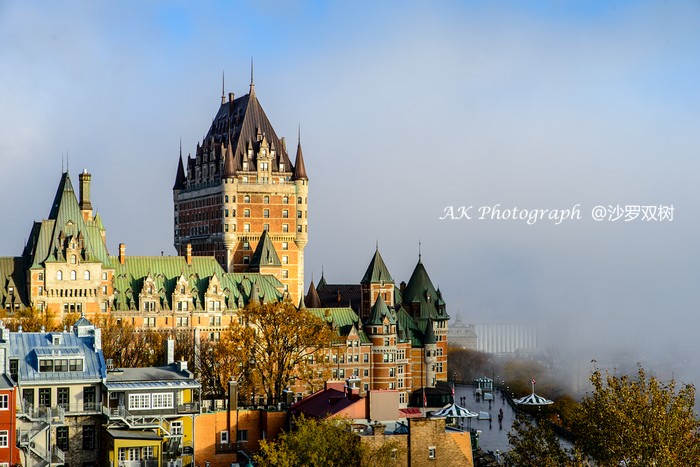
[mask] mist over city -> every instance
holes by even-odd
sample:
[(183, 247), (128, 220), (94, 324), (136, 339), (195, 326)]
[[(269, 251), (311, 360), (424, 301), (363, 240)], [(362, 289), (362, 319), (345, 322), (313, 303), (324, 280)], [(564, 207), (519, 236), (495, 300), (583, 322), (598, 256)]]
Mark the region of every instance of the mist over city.
[[(698, 352), (700, 274), (698, 173), (700, 105), (700, 5), (691, 1), (665, 4), (651, 2), (496, 4), (489, 2), (390, 2), (317, 5), (311, 2), (112, 3), (0, 3), (0, 106), (0, 187), (4, 201), (0, 256), (20, 256), (33, 222), (46, 217), (63, 169), (76, 176), (85, 168), (93, 175), (92, 200), (105, 225), (111, 255), (125, 242), (131, 255), (173, 255), (173, 187), (180, 148), (185, 156), (195, 151), (219, 105), (222, 91), (247, 94), (253, 57), (255, 90), (268, 117), (291, 149), (300, 134), (309, 181), (309, 238), (305, 261), (305, 287), (322, 276), (331, 283), (358, 283), (377, 246), (397, 283), (408, 280), (420, 254), (435, 286), (440, 288), (450, 316), (466, 323), (507, 322), (537, 324), (540, 349), (577, 391), (585, 391), (593, 359), (601, 369), (633, 369), (639, 361), (661, 378), (700, 384), (700, 363), (690, 357)], [(580, 216), (560, 221), (545, 214), (532, 223), (513, 211), (564, 211), (577, 207)], [(502, 213), (480, 217), (479, 208), (498, 205)], [(459, 206), (474, 206), (472, 219), (456, 216)], [(446, 207), (454, 207), (455, 216), (444, 219)]]

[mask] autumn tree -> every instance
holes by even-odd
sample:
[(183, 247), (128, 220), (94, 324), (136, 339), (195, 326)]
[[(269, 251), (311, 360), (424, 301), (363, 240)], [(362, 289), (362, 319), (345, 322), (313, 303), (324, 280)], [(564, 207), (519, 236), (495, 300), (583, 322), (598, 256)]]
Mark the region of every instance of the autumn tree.
[(255, 461), (257, 465), (269, 467), (294, 467), (298, 466), (319, 467), (373, 466), (384, 465), (390, 465), (392, 456), (398, 447), (398, 442), (389, 440), (376, 445), (361, 442), (359, 435), (352, 432), (350, 422), (344, 419), (332, 418), (318, 420), (301, 416), (294, 420), (294, 429), (283, 433), (273, 441), (262, 440), (260, 453), (255, 456)]
[(99, 324), (102, 332), (102, 348), (105, 359), (111, 359), (114, 366), (122, 368), (156, 366), (163, 363), (165, 354), (165, 335), (155, 330), (138, 330), (130, 323), (116, 320), (112, 315), (105, 317)]
[(9, 314), (4, 309), (2, 318), (7, 328), (14, 332), (18, 331), (21, 325), (23, 332), (39, 332), (43, 330), (49, 332), (63, 330), (63, 324), (55, 321), (55, 313), (49, 309), (39, 310), (32, 307), (27, 307), (15, 311)]
[(334, 333), (326, 322), (304, 309), (298, 310), (290, 303), (281, 303), (251, 304), (239, 312), (240, 320), (234, 320), (227, 331), (222, 333), (219, 345), (214, 350), (219, 373), (219, 380), (222, 387), (226, 387), (229, 380), (237, 380), (242, 386), (242, 392), (248, 384), (265, 394), (270, 403), (278, 403), (284, 389), (293, 385), (294, 381), (309, 375), (309, 369), (312, 365), (309, 358), (330, 346)]
[[(592, 394), (584, 397), (580, 404), (566, 404), (568, 427), (573, 434), (575, 451), (567, 451), (562, 449), (548, 424), (542, 420), (535, 424), (518, 419), (509, 438), (512, 448), (508, 455), (511, 465), (586, 465), (586, 459), (590, 459), (592, 464), (603, 467), (681, 466), (700, 465), (700, 441), (698, 437), (700, 425), (694, 410), (695, 398), (694, 385), (684, 385), (677, 391), (674, 379), (664, 384), (654, 377), (649, 377), (640, 365), (635, 379), (628, 375), (618, 376), (594, 372), (591, 377), (593, 388)], [(567, 455), (569, 460), (564, 463), (562, 455)]]
[(602, 375), (598, 370), (592, 374), (593, 393), (582, 400), (579, 412), (571, 423), (572, 430), (577, 436), (576, 444), (600, 466), (679, 466), (700, 465), (700, 440), (697, 435), (700, 424), (695, 413), (695, 389), (693, 385), (687, 384), (676, 390), (675, 380), (664, 384), (656, 378), (648, 376), (640, 365), (635, 379), (629, 376)]

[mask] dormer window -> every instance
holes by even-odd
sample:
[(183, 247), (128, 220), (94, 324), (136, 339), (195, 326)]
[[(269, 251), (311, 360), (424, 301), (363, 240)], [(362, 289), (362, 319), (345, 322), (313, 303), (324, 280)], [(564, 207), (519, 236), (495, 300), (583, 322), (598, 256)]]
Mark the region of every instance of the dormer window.
[(285, 167), (284, 168), (284, 163), (280, 163), (279, 166), (279, 171), (282, 171), (280, 172), (284, 171)]
[(57, 275), (56, 277), (58, 281), (62, 281), (63, 280), (63, 276), (62, 271), (58, 270), (60, 271), (57, 271)]
[[(70, 260), (71, 264), (76, 264), (77, 262), (77, 256), (75, 255), (71, 255)], [(72, 249), (72, 244), (71, 247)]]

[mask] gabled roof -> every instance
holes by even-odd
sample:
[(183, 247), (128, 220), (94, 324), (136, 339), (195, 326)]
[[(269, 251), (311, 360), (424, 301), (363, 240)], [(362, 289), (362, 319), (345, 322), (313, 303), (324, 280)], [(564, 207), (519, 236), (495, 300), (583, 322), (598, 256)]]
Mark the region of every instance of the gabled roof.
[(377, 248), (361, 281), (361, 284), (365, 284), (387, 282), (393, 283), (394, 282)]
[(396, 324), (396, 316), (394, 312), (388, 308), (381, 294), (380, 293), (373, 306), (369, 317), (366, 324), (369, 325), (382, 325), (386, 317), (388, 319), (390, 324)]
[(277, 267), (281, 266), (281, 262), (273, 244), (266, 230), (264, 229), (250, 262), (250, 268), (258, 268), (268, 266), (273, 266)]
[(445, 309), (445, 304), (440, 293), (434, 287), (420, 258), (401, 296), (401, 302), (404, 307), (411, 312), (414, 317), (423, 320), (431, 319), (436, 320), (448, 320), (449, 318)]
[(110, 261), (107, 249), (103, 237), (104, 228), (100, 220), (92, 219), (85, 222), (68, 173), (62, 175), (49, 215), (49, 218), (34, 224), (24, 253), (30, 267), (41, 267), (45, 261), (66, 261), (62, 256), (63, 242), (67, 239), (77, 239), (80, 235), (84, 244), (84, 262), (96, 261), (108, 266)]
[(351, 306), (357, 312), (361, 303), (361, 288), (359, 284), (324, 284), (322, 288), (320, 281), (316, 289), (320, 300), (321, 307), (336, 307)]
[[(275, 157), (271, 164), (272, 169), (278, 171), (280, 162), (284, 164), (285, 172), (292, 171), (292, 165), (284, 145), (277, 135), (273, 127), (261, 106), (254, 91), (231, 101), (222, 103), (202, 144), (205, 149), (212, 139), (215, 145), (226, 143), (231, 149), (232, 159), (226, 161), (226, 176), (232, 176), (228, 172), (233, 168), (240, 170), (242, 160), (248, 160), (251, 170), (257, 169), (257, 161), (246, 158), (249, 146), (257, 154), (263, 134), (271, 149), (275, 149)], [(227, 153), (226, 159), (230, 159)]]
[(150, 275), (153, 280), (155, 289), (160, 296), (162, 309), (172, 309), (172, 295), (182, 275), (187, 282), (186, 293), (194, 292), (195, 306), (202, 304), (211, 279), (215, 275), (219, 280), (227, 301), (227, 308), (236, 309), (244, 307), (249, 302), (253, 282), (257, 283), (257, 294), (264, 302), (281, 301), (284, 295), (280, 290), (283, 286), (274, 276), (255, 273), (225, 273), (214, 257), (200, 256), (191, 256), (191, 264), (187, 264), (186, 258), (182, 256), (127, 256), (123, 265), (119, 262), (118, 257), (111, 257), (115, 273), (114, 277), (115, 299), (114, 309), (122, 311), (139, 308), (138, 298), (143, 288), (146, 278)]
[(350, 307), (339, 307), (337, 308), (306, 308), (309, 312), (331, 324), (337, 330), (339, 335), (346, 338), (354, 327), (362, 343), (371, 343), (364, 330), (358, 315)]

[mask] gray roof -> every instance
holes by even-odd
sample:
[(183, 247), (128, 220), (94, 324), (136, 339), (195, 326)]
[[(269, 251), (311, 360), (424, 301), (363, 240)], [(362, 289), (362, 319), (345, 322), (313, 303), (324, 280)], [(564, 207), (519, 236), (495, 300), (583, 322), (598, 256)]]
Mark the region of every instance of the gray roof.
[(198, 388), (202, 386), (194, 379), (192, 374), (188, 370), (179, 371), (176, 364), (172, 364), (167, 366), (157, 367), (127, 368), (107, 372), (106, 388), (110, 391), (121, 390), (144, 389), (162, 390), (169, 389), (181, 389)]
[(162, 438), (158, 434), (151, 431), (125, 430), (108, 429), (107, 432), (113, 439), (124, 439), (147, 440), (161, 440)]
[[(99, 381), (106, 376), (106, 368), (102, 350), (94, 351), (94, 336), (78, 337), (74, 332), (10, 332), (10, 357), (19, 359), (18, 371), (19, 383), (43, 383), (77, 381)], [(61, 355), (67, 358), (84, 357), (83, 371), (51, 372), (39, 372), (38, 356), (57, 356)], [(62, 338), (62, 344), (54, 345), (51, 337), (59, 334)]]

